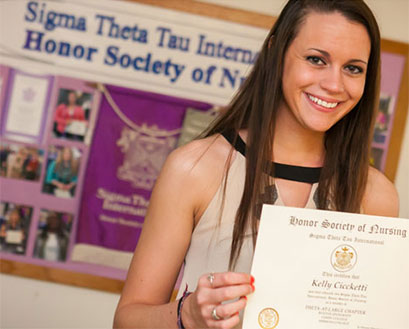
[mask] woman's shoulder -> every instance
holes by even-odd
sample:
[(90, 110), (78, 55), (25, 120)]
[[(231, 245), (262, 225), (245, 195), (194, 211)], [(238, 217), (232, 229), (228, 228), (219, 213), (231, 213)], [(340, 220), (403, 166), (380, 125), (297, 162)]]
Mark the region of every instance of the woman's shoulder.
[(59, 111), (65, 111), (63, 110), (67, 109), (67, 105), (64, 103), (60, 103), (59, 105), (58, 103), (56, 110)]
[(227, 161), (231, 150), (231, 146), (221, 135), (217, 134), (212, 136), (192, 141), (172, 151), (169, 155), (166, 161), (163, 170), (171, 170), (175, 175), (179, 174), (185, 177), (191, 177), (196, 179), (205, 176), (209, 174), (214, 175), (215, 171), (217, 172), (219, 168), (223, 168)]
[(221, 135), (215, 135), (209, 137), (193, 141), (172, 151), (165, 162), (158, 178), (156, 182), (152, 199), (157, 200), (161, 199), (173, 204), (178, 203), (178, 200), (183, 200), (183, 208), (185, 212), (191, 212), (196, 220), (200, 218), (217, 189), (221, 184), (231, 149), (230, 145)]
[(56, 165), (56, 159), (53, 159), (52, 162), (51, 160), (47, 169), (49, 171), (55, 170), (54, 169)]
[(384, 216), (397, 217), (399, 214), (399, 199), (397, 191), (392, 182), (382, 173), (378, 170), (370, 166), (368, 174), (368, 180), (363, 200), (363, 207), (365, 215), (366, 214)]

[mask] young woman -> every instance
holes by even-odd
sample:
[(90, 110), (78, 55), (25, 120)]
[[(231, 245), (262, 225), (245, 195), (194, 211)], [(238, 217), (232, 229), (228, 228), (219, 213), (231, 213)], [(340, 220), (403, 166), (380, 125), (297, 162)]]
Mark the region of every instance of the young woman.
[[(247, 304), (245, 296), (253, 292), (258, 280), (249, 276), (261, 204), (266, 203), (389, 216), (398, 216), (398, 200), (395, 188), (382, 174), (369, 166), (369, 149), (379, 90), (380, 38), (378, 26), (369, 8), (360, 0), (289, 0), (269, 34), (251, 73), (227, 109), (209, 130), (206, 136), (174, 151), (168, 158), (154, 189), (142, 234), (137, 246), (114, 320), (114, 327), (155, 328), (227, 328), (240, 327), (240, 314)], [(168, 302), (181, 265), (185, 260), (185, 267), (178, 301)], [(182, 295), (185, 288), (192, 293)]]
[(50, 192), (57, 196), (65, 196), (70, 197), (74, 196), (77, 181), (78, 169), (78, 161), (73, 154), (73, 150), (69, 147), (64, 147), (58, 151), (57, 159), (51, 162), (48, 168), (45, 182), (50, 188)]
[[(9, 212), (8, 217), (8, 221), (0, 226), (0, 236), (1, 246), (0, 250), (12, 253), (23, 254), (25, 249), (26, 241), (27, 239), (26, 228), (24, 224), (24, 219), (20, 208), (16, 207)], [(14, 233), (14, 237), (12, 241), (8, 241), (8, 235), (12, 235), (10, 234)]]
[(7, 160), (7, 177), (11, 178), (15, 178), (19, 179), (23, 178), (24, 168), (24, 164), (28, 157), (28, 151), (26, 147), (22, 146), (21, 146), (16, 153), (12, 153), (8, 155)]
[(55, 130), (57, 137), (66, 137), (71, 139), (75, 136), (66, 131), (67, 126), (73, 121), (76, 120), (81, 121), (85, 121), (85, 112), (81, 105), (77, 105), (77, 94), (73, 91), (68, 92), (68, 100), (67, 104), (63, 103), (59, 104), (56, 110), (55, 115), (55, 121), (56, 125)]
[(45, 259), (51, 261), (65, 261), (67, 249), (69, 241), (69, 237), (63, 221), (60, 214), (54, 212), (50, 212), (47, 216), (46, 220), (46, 224), (42, 230), (38, 234), (34, 250), (34, 257)]

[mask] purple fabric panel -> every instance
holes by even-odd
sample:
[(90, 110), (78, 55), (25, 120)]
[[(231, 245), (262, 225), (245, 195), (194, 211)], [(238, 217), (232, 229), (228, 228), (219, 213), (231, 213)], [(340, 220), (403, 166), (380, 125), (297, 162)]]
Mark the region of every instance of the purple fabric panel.
[[(132, 132), (111, 108), (104, 96), (100, 106), (99, 115), (92, 143), (83, 189), (76, 242), (94, 245), (122, 251), (134, 251), (141, 229), (132, 224), (142, 223), (145, 217), (104, 208), (103, 210), (103, 199), (97, 197), (98, 188), (132, 198), (132, 195), (141, 196), (149, 201), (151, 189), (138, 187), (131, 179), (121, 177), (120, 171), (127, 159), (133, 165), (123, 172), (127, 174), (135, 172), (139, 174), (145, 170), (148, 175), (155, 175), (162, 165), (153, 162), (152, 158), (155, 153), (161, 162), (171, 149), (163, 148), (162, 143), (150, 144), (150, 139), (145, 136), (135, 138)], [(163, 132), (181, 128), (187, 107), (205, 110), (211, 108), (209, 104), (178, 98), (139, 91), (109, 85), (108, 89), (117, 105), (130, 120), (140, 126), (144, 124), (150, 127), (156, 126)], [(130, 145), (131, 152), (124, 152), (122, 148), (125, 143)], [(122, 224), (112, 222), (112, 218), (122, 220)], [(125, 202), (115, 202), (120, 205), (131, 206)], [(129, 143), (132, 138), (138, 142)], [(105, 216), (105, 220), (101, 220), (101, 215)], [(174, 140), (179, 136), (173, 136)], [(123, 225), (125, 220), (127, 224)]]

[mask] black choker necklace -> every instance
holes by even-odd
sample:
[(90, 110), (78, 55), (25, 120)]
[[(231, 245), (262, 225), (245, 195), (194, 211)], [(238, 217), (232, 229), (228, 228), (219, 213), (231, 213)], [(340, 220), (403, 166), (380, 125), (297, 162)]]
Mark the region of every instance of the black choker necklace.
[[(322, 167), (307, 167), (291, 165), (273, 162), (274, 177), (289, 180), (313, 184), (319, 182), (319, 179)], [(222, 133), (225, 139), (239, 152), (245, 157), (246, 151), (246, 145), (242, 138), (237, 134), (236, 140), (234, 140), (236, 135), (233, 130), (229, 130)]]

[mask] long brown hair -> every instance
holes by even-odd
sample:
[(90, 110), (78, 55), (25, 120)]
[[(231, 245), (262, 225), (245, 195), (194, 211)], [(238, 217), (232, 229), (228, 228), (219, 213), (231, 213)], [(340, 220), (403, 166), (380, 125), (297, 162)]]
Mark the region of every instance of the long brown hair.
[(64, 158), (64, 151), (68, 151), (70, 155), (70, 159), (68, 161), (68, 165), (71, 171), (71, 176), (76, 176), (76, 175), (78, 171), (78, 162), (76, 158), (74, 157), (73, 150), (69, 147), (64, 147), (59, 150), (58, 151), (57, 158), (55, 164), (55, 171), (59, 171), (63, 169), (64, 165), (67, 166), (67, 163), (65, 163)]
[(268, 183), (264, 172), (273, 172), (272, 153), (275, 121), (277, 110), (283, 100), (282, 83), (283, 63), (288, 48), (300, 29), (307, 15), (312, 12), (328, 13), (338, 12), (348, 19), (365, 26), (371, 40), (371, 50), (367, 68), (365, 88), (362, 97), (353, 110), (351, 111), (326, 132), (324, 142), (326, 153), (318, 188), (318, 209), (328, 209), (329, 205), (334, 211), (359, 212), (367, 180), (369, 161), (369, 152), (376, 107), (378, 101), (380, 73), (380, 35), (378, 26), (372, 12), (362, 0), (289, 0), (265, 40), (260, 53), (249, 75), (225, 111), (206, 132), (206, 137), (227, 130), (234, 130), (237, 138), (239, 129), (247, 129), (246, 172), (244, 191), (236, 216), (233, 232), (230, 259), (230, 268), (234, 267), (241, 249), (246, 230), (250, 227), (253, 233), (253, 244), (255, 244), (257, 228), (257, 205), (260, 193)]

